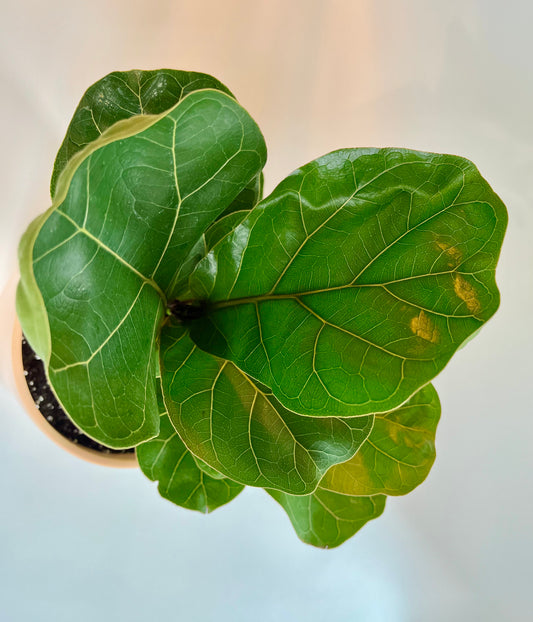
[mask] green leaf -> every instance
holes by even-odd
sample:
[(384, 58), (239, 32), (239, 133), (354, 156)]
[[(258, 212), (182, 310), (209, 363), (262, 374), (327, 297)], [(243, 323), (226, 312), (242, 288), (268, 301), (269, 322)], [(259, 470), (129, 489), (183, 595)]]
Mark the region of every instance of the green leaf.
[(115, 124), (110, 130), (72, 158), (61, 176), (52, 207), (29, 228), (20, 245), (21, 282), (16, 303), (24, 332), (45, 362), (51, 386), (65, 410), (86, 434), (111, 447), (130, 447), (155, 436), (159, 429), (155, 379), (157, 371), (158, 333), (168, 300), (175, 297), (175, 281), (181, 265), (208, 226), (223, 212), (261, 170), (266, 158), (263, 136), (249, 115), (229, 96), (211, 89), (192, 93), (163, 115), (125, 120)]
[(234, 201), (223, 213), (221, 217), (228, 215), (234, 212), (238, 212), (252, 209), (261, 199), (263, 195), (263, 191), (264, 179), (262, 172), (254, 178), (249, 184), (237, 197)]
[(192, 454), (191, 453), (197, 465), (197, 467), (207, 475), (208, 475), (214, 479), (225, 479), (222, 474), (211, 467), (209, 465)]
[(308, 494), (313, 491), (328, 468), (352, 457), (370, 433), (373, 421), (373, 416), (348, 419), (302, 417), (284, 408), (271, 393), (269, 389), (245, 374), (229, 361), (220, 359), (202, 351), (191, 341), (184, 326), (173, 324), (163, 327), (161, 335), (161, 355), (160, 366), (164, 399), (172, 424), (189, 450), (207, 464), (230, 479), (247, 485), (274, 488), (297, 494)]
[(387, 495), (402, 495), (411, 491), (427, 477), (435, 458), (435, 433), (440, 414), (440, 405), (437, 393), (430, 384), (419, 391), (405, 404), (394, 411), (376, 416), (373, 428), (369, 436), (353, 458), (330, 468), (320, 482), (316, 491), (312, 495), (298, 497), (278, 491), (266, 490), (286, 511), (299, 537), (306, 543), (327, 548), (337, 546), (353, 535), (368, 521), (380, 515), (383, 511)]
[(394, 149), (354, 149), (334, 152), (308, 164), (288, 177), (200, 262), (189, 283), (196, 297), (209, 300), (209, 314), (191, 326), (191, 338), (200, 348), (231, 362), (269, 387), (286, 408), (308, 416), (355, 416), (389, 411), (399, 406), (440, 372), (457, 349), (496, 311), (500, 297), (493, 278), (507, 219), (505, 207), (471, 162), (460, 157)]
[(118, 121), (141, 115), (158, 115), (168, 110), (192, 91), (207, 89), (214, 89), (231, 96), (231, 92), (221, 83), (213, 77), (206, 74), (166, 69), (161, 70), (113, 72), (103, 77), (87, 89), (74, 113), (63, 142), (56, 157), (51, 183), (51, 193), (54, 198), (57, 181), (62, 171), (73, 156), (99, 137)]
[(189, 288), (189, 279), (196, 266), (207, 254), (211, 248), (226, 235), (239, 225), (249, 212), (249, 210), (232, 211), (222, 216), (216, 220), (198, 240), (188, 255), (183, 261), (177, 270), (174, 289), (177, 295), (183, 300), (193, 299), (193, 295)]
[(355, 497), (335, 493), (318, 488), (313, 494), (305, 496), (295, 496), (272, 490), (266, 491), (281, 505), (288, 515), (299, 538), (305, 543), (322, 548), (333, 548), (338, 546), (354, 535), (358, 531), (369, 521), (378, 517), (382, 514), (385, 506), (386, 495)]
[(182, 507), (204, 513), (208, 513), (229, 502), (241, 492), (244, 487), (226, 478), (221, 478), (219, 474), (212, 477), (205, 473), (204, 469), (200, 469), (195, 459), (185, 446), (174, 429), (161, 402), (160, 407), (160, 431), (158, 437), (139, 445), (136, 450), (137, 457), (141, 470), (150, 480), (159, 482), (158, 489), (161, 496)]
[(176, 276), (176, 282), (175, 291), (181, 298), (186, 300), (192, 297), (188, 284), (190, 276), (196, 266), (219, 241), (237, 227), (262, 197), (263, 183), (263, 177), (262, 172), (240, 193), (232, 204), (210, 226), (201, 237), (181, 265)]
[(203, 256), (227, 235), (233, 231), (244, 219), (248, 215), (250, 210), (241, 210), (239, 211), (235, 211), (225, 215), (216, 221), (208, 228), (203, 237), (206, 251)]
[[(215, 89), (233, 97), (229, 89), (214, 77), (203, 73), (164, 69), (160, 70), (113, 72), (105, 76), (87, 89), (74, 113), (63, 142), (56, 157), (51, 182), (51, 193), (54, 198), (58, 178), (70, 160), (85, 147), (97, 139), (117, 122), (137, 116), (161, 114), (173, 107), (186, 96), (197, 90)], [(251, 180), (247, 186), (224, 211), (222, 215), (235, 211), (252, 208), (262, 197), (263, 177), (261, 172)]]
[(437, 393), (432, 385), (427, 385), (413, 396), (406, 404), (391, 412), (375, 416), (374, 426), (370, 435), (355, 456), (346, 462), (332, 467), (326, 474), (319, 484), (322, 489), (349, 495), (373, 495), (378, 494), (405, 495), (425, 480), (435, 460), (435, 434), (440, 415), (440, 405)]

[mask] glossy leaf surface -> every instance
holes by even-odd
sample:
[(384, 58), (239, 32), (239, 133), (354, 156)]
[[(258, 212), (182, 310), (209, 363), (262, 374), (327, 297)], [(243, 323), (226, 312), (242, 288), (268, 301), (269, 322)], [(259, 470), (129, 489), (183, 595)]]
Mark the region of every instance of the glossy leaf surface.
[[(51, 193), (54, 197), (59, 176), (71, 159), (85, 147), (97, 139), (117, 122), (137, 116), (161, 114), (173, 107), (186, 96), (195, 91), (209, 89), (213, 89), (232, 96), (230, 90), (214, 77), (203, 73), (164, 69), (158, 70), (134, 70), (123, 72), (113, 72), (105, 76), (90, 87), (85, 93), (75, 111), (55, 160), (51, 183)], [(224, 213), (252, 208), (262, 196), (262, 173), (259, 173), (224, 211)]]
[(435, 434), (440, 415), (440, 404), (436, 390), (431, 385), (427, 385), (413, 396), (406, 404), (391, 412), (375, 416), (374, 426), (369, 437), (354, 457), (345, 463), (334, 466), (326, 474), (320, 484), (323, 489), (350, 495), (373, 495), (377, 494), (398, 495), (406, 494), (422, 483), (427, 476), (435, 459)]
[(297, 497), (277, 491), (266, 490), (286, 511), (298, 535), (304, 542), (321, 547), (332, 547), (337, 546), (356, 533), (367, 521), (377, 517), (382, 513), (387, 495), (402, 495), (411, 491), (427, 477), (435, 458), (435, 433), (440, 414), (440, 407), (437, 392), (430, 384), (420, 390), (404, 405), (394, 411), (376, 416), (372, 432), (353, 458), (328, 470), (314, 494)]
[(231, 95), (230, 91), (214, 77), (200, 73), (166, 69), (145, 71), (137, 70), (122, 72), (113, 72), (105, 76), (88, 88), (75, 111), (55, 160), (51, 183), (51, 193), (54, 197), (58, 177), (72, 157), (86, 146), (98, 138), (107, 130), (118, 121), (141, 115), (158, 115), (168, 110), (187, 95), (195, 90), (212, 89)]
[(138, 446), (136, 452), (140, 468), (147, 477), (153, 481), (159, 481), (158, 490), (161, 496), (182, 507), (204, 513), (208, 513), (230, 501), (238, 495), (244, 487), (226, 478), (216, 477), (211, 477), (203, 470), (199, 468), (195, 459), (182, 442), (169, 420), (161, 400), (159, 404), (160, 412), (160, 431), (157, 437)]
[(72, 159), (60, 180), (53, 207), (30, 227), (21, 244), (20, 260), (22, 277), (17, 300), (19, 316), (26, 335), (47, 366), (50, 382), (65, 410), (88, 435), (111, 447), (133, 446), (156, 435), (159, 427), (155, 383), (158, 349), (157, 338), (167, 299), (175, 296), (176, 277), (181, 264), (207, 228), (225, 210), (263, 167), (266, 156), (262, 135), (250, 116), (228, 95), (207, 90), (191, 93), (161, 117), (134, 118), (116, 125)]
[(366, 496), (349, 496), (324, 490), (319, 487), (313, 494), (305, 496), (295, 496), (272, 490), (266, 490), (285, 510), (299, 538), (304, 542), (320, 548), (335, 548), (351, 537), (369, 521), (378, 517), (382, 514), (385, 506), (386, 495)]
[(164, 400), (172, 423), (187, 447), (193, 454), (227, 477), (243, 484), (279, 489), (296, 494), (307, 494), (313, 491), (328, 468), (352, 457), (371, 432), (373, 416), (350, 419), (302, 417), (282, 407), (267, 388), (245, 374), (231, 362), (213, 356), (199, 349), (190, 339), (186, 328), (178, 324), (163, 327), (161, 338), (161, 358), (160, 365)]
[(507, 220), (505, 208), (472, 163), (460, 157), (393, 149), (354, 149), (330, 153), (293, 173), (200, 262), (190, 281), (192, 292), (210, 302), (210, 314), (191, 328), (191, 337), (200, 348), (230, 361), (271, 388), (277, 399), (287, 408), (309, 416), (357, 416), (396, 408), (436, 375), (465, 340), (495, 312), (500, 300), (493, 276)]
[(315, 546), (336, 547), (384, 510), (386, 495), (404, 495), (425, 480), (435, 458), (435, 433), (441, 409), (430, 381), (496, 310), (500, 300), (493, 276), (507, 220), (505, 208), (472, 163), (463, 158), (398, 149), (348, 149), (328, 154), (294, 172), (260, 203), (266, 152), (261, 132), (223, 84), (206, 74), (165, 70), (110, 73), (87, 90), (75, 112), (55, 162), (51, 183), (52, 207), (30, 225), (19, 246), (21, 276), (16, 305), (25, 335), (44, 362), (50, 383), (66, 412), (86, 434), (111, 447), (136, 447), (141, 468), (157, 485), (162, 496), (183, 507), (206, 513), (232, 500), (247, 485), (263, 487), (285, 509), (301, 540)]
[[(189, 287), (189, 279), (196, 266), (207, 254), (212, 247), (239, 225), (249, 212), (252, 206), (249, 204), (249, 208), (237, 211), (231, 211), (223, 215), (214, 222), (197, 241), (187, 256), (180, 265), (176, 273), (175, 280), (175, 291), (179, 293), (182, 300), (195, 299)], [(238, 200), (239, 204), (245, 204), (241, 202), (244, 197), (242, 192)]]

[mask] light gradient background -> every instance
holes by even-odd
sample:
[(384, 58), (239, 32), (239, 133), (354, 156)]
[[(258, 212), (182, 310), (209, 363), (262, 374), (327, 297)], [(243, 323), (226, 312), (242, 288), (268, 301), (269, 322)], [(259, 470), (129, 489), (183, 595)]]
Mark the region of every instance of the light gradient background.
[[(226, 83), (261, 126), (270, 150), (265, 179), (267, 192), (296, 167), (332, 149), (351, 146), (397, 146), (460, 154), (473, 160), (509, 208), (510, 222), (498, 272), (503, 304), (497, 315), (436, 380), (444, 411), (437, 435), (437, 461), (427, 481), (410, 496), (389, 500), (385, 513), (338, 550), (322, 551), (300, 544), (283, 512), (263, 491), (247, 489), (235, 502), (207, 517), (171, 506), (138, 471), (111, 470), (83, 463), (58, 449), (31, 424), (5, 383), (0, 392), (0, 622), (125, 620), (254, 621), (302, 620), (307, 622), (530, 621), (533, 505), (532, 466), (533, 236), (533, 44), (531, 34), (533, 11), (529, 2), (486, 0), (409, 1), (309, 0), (141, 1), (1, 0), (0, 45), (0, 113), (2, 121), (0, 161), (0, 292), (15, 269), (16, 243), (30, 219), (48, 206), (48, 184), (53, 160), (71, 115), (85, 88), (111, 70), (167, 67), (209, 72)], [(11, 327), (0, 325), (3, 349)]]

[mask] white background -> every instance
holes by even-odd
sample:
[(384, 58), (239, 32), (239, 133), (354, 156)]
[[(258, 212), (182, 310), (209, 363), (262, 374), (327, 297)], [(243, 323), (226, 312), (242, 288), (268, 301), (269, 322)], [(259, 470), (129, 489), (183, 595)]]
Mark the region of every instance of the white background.
[[(436, 382), (444, 409), (437, 437), (438, 460), (426, 482), (408, 497), (389, 500), (385, 513), (338, 550), (322, 551), (300, 544), (282, 510), (260, 490), (247, 489), (235, 502), (207, 517), (182, 510), (159, 498), (153, 485), (137, 471), (114, 471), (80, 462), (55, 447), (32, 424), (6, 386), (0, 388), (0, 618), (1, 622), (124, 620), (250, 621), (290, 620), (321, 621), (521, 621), (530, 620), (533, 505), (532, 467), (533, 409), (531, 402), (533, 331), (533, 84), (531, 23), (533, 11), (529, 2), (486, 0), (409, 1), (315, 0), (138, 1), (1, 0), (0, 43), (0, 113), (2, 121), (0, 160), (0, 292), (16, 267), (16, 244), (29, 220), (48, 206), (47, 189), (54, 157), (78, 100), (89, 85), (112, 70), (168, 67), (209, 72), (227, 84), (262, 127), (270, 153), (265, 175), (267, 193), (292, 169), (332, 149), (350, 146), (397, 146), (460, 154), (473, 160), (508, 206), (510, 219), (498, 273), (502, 307), (474, 341), (458, 353)], [(11, 328), (4, 323), (0, 328), (4, 338)]]

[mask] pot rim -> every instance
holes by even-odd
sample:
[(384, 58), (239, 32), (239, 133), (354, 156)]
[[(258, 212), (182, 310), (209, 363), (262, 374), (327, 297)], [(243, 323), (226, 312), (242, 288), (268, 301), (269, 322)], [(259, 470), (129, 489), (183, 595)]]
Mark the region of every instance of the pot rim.
[(94, 464), (98, 464), (102, 466), (120, 468), (137, 468), (138, 464), (135, 452), (124, 454), (105, 454), (72, 442), (57, 431), (53, 427), (42, 415), (36, 406), (28, 387), (25, 378), (22, 357), (22, 329), (16, 316), (12, 336), (12, 368), (14, 381), (20, 402), (26, 412), (35, 424), (47, 437), (64, 450), (78, 458)]

